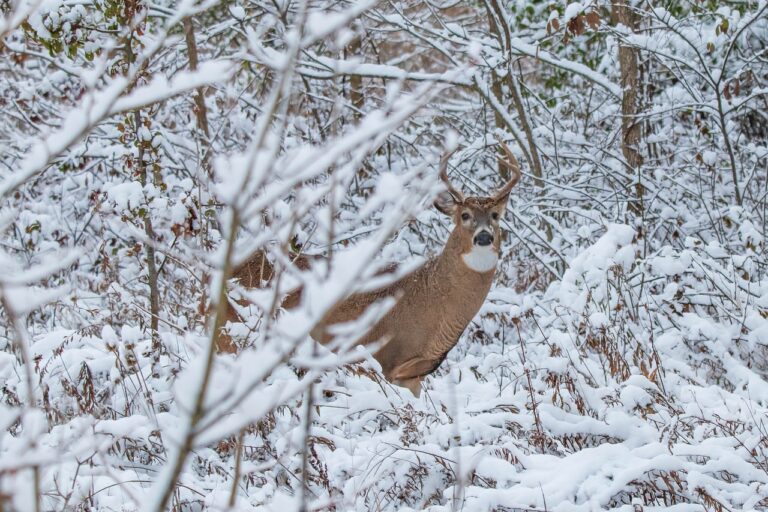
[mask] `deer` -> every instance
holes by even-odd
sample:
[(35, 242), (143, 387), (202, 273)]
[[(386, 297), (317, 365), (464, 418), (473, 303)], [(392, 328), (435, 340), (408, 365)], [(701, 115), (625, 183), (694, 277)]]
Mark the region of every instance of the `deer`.
[[(444, 153), (439, 162), (439, 177), (446, 189), (434, 200), (434, 208), (452, 219), (454, 226), (441, 252), (411, 272), (378, 289), (353, 294), (330, 309), (309, 335), (322, 345), (333, 341), (333, 326), (356, 320), (374, 303), (391, 297), (396, 301), (357, 342), (362, 345), (381, 344), (373, 356), (381, 366), (384, 377), (393, 384), (407, 388), (417, 398), (420, 394), (422, 381), (439, 367), (483, 304), (491, 288), (500, 253), (501, 231), (499, 222), (505, 212), (510, 193), (521, 179), (520, 166), (513, 152), (501, 141), (500, 146), (507, 159), (498, 160), (509, 172), (509, 179), (491, 196), (466, 196), (450, 182), (447, 171), (451, 151)], [(234, 274), (246, 288), (271, 277), (274, 271), (261, 252), (237, 269)], [(300, 290), (286, 297), (282, 307), (291, 308), (300, 304)], [(295, 258), (297, 266), (307, 268), (307, 258)]]

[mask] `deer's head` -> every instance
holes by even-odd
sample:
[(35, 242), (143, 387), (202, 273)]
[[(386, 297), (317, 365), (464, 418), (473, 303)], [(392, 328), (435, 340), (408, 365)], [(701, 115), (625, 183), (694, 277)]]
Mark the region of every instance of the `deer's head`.
[(463, 262), (471, 270), (482, 273), (494, 270), (499, 255), (501, 234), (499, 222), (505, 210), (511, 190), (519, 182), (521, 175), (519, 164), (509, 148), (505, 144), (500, 142), (501, 147), (506, 156), (506, 160), (500, 158), (500, 162), (510, 171), (510, 179), (492, 196), (475, 196), (465, 197), (450, 181), (447, 174), (447, 166), (450, 152), (443, 156), (440, 163), (440, 177), (448, 189), (439, 195), (435, 201), (435, 207), (441, 212), (451, 217), (456, 225), (451, 237), (456, 239), (459, 245)]

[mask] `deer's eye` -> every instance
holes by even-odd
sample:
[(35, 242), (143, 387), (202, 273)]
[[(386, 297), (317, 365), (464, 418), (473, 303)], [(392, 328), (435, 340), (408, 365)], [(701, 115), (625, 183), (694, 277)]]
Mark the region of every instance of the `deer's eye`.
[(471, 217), (469, 213), (465, 212), (463, 214), (462, 212), (461, 219), (464, 221), (468, 221)]
[(496, 212), (492, 212), (491, 215), (491, 217), (494, 221), (499, 219), (499, 214)]

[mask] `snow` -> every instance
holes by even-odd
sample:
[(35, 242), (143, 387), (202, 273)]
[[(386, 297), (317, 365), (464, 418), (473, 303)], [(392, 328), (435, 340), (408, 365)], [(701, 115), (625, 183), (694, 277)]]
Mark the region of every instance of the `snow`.
[[(41, 510), (300, 510), (548, 510), (559, 511), (764, 510), (768, 501), (765, 418), (768, 413), (768, 283), (765, 260), (766, 142), (758, 122), (766, 65), (749, 50), (765, 34), (766, 1), (733, 6), (702, 4), (676, 18), (660, 7), (641, 11), (647, 31), (598, 33), (595, 45), (545, 32), (547, 21), (568, 22), (594, 8), (594, 1), (552, 5), (506, 2), (503, 20), (514, 37), (508, 42), (489, 33), (484, 7), (465, 2), (457, 12), (378, 2), (247, 3), (181, 2), (149, 5), (128, 28), (96, 2), (17, 2), (0, 22), (7, 58), (0, 87), (0, 162), (0, 297), (4, 322), (0, 342), (0, 491), (14, 511), (35, 509), (34, 468), (39, 468)], [(352, 293), (377, 291), (440, 253), (455, 226), (430, 207), (441, 186), (436, 170), (441, 153), (452, 149), (451, 174), (468, 195), (483, 196), (498, 187), (497, 146), (504, 139), (520, 161), (524, 175), (502, 218), (503, 243), (491, 291), (444, 362), (424, 380), (421, 397), (384, 380), (373, 347), (353, 344), (396, 300), (388, 296), (334, 331), (333, 346), (317, 346), (309, 335), (335, 303)], [(616, 52), (620, 42), (638, 47), (652, 69), (643, 100), (643, 165), (634, 169), (624, 161), (621, 78)], [(244, 263), (257, 250), (266, 255), (277, 275), (252, 290), (225, 280), (223, 269)], [(223, 319), (240, 349), (238, 355), (213, 352), (214, 306), (223, 296), (244, 319)], [(191, 19), (200, 62), (191, 71), (183, 20)], [(285, 296), (301, 287), (299, 307), (286, 310)], [(643, 216), (635, 215), (636, 183), (643, 184)], [(533, 146), (542, 165), (541, 184), (534, 180)], [(508, 85), (519, 87), (523, 102), (519, 111)], [(61, 52), (42, 39), (63, 37)], [(135, 61), (125, 60), (128, 30)], [(419, 306), (424, 314), (456, 315)], [(155, 279), (160, 298), (153, 317)], [(728, 140), (738, 165), (731, 170)]]
[(533, 57), (556, 67), (582, 76), (598, 85), (617, 98), (621, 97), (622, 93), (619, 85), (613, 82), (607, 77), (578, 62), (560, 59), (542, 49), (525, 42), (519, 38), (512, 38), (511, 42), (513, 50), (525, 56)]
[(707, 165), (714, 166), (717, 162), (717, 154), (716, 152), (707, 150), (702, 153), (702, 158), (703, 162)]
[(150, 83), (135, 89), (129, 94), (115, 101), (110, 110), (111, 114), (132, 110), (144, 106), (152, 104), (183, 92), (216, 82), (227, 80), (233, 70), (233, 66), (231, 62), (224, 60), (217, 61), (204, 61), (196, 71), (181, 71), (173, 76), (170, 80), (162, 76), (155, 76)]
[(136, 208), (144, 203), (144, 190), (141, 184), (136, 181), (113, 185), (109, 187), (107, 192), (108, 196), (119, 210), (128, 210)]
[(584, 5), (580, 2), (570, 2), (567, 6), (565, 10), (564, 17), (565, 21), (567, 22), (581, 14), (585, 9)]
[(245, 15), (246, 15), (244, 8), (240, 5), (234, 5), (229, 7), (230, 12), (234, 18), (241, 21), (245, 19)]

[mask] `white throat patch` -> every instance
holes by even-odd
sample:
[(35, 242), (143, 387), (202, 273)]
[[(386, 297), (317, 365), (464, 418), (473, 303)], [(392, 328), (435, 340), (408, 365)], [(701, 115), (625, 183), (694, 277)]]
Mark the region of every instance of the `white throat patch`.
[(462, 258), (465, 264), (472, 270), (478, 272), (487, 272), (495, 269), (498, 258), (497, 254), (493, 245), (486, 246), (473, 246), (472, 250), (468, 253), (463, 254)]

